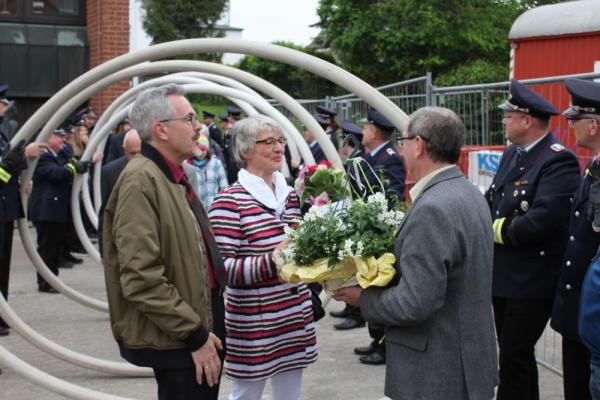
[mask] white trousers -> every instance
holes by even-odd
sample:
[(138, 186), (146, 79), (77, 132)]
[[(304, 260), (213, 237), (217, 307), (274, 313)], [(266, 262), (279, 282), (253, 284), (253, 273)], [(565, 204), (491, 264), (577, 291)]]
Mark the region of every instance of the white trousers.
[[(277, 374), (269, 378), (271, 383), (272, 395), (272, 400), (300, 400), (301, 390), (301, 386), (303, 369), (296, 369)], [(266, 383), (268, 379), (254, 381), (234, 379), (230, 379), (232, 384), (229, 396), (229, 400), (260, 400)]]

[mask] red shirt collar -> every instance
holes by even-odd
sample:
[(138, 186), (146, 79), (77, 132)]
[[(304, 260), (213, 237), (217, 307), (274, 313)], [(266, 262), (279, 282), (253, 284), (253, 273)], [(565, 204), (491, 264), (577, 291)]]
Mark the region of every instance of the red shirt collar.
[(159, 151), (159, 153), (166, 163), (176, 183), (181, 183), (181, 180), (185, 174), (185, 172), (182, 166), (181, 165), (177, 165), (172, 162), (167, 158)]

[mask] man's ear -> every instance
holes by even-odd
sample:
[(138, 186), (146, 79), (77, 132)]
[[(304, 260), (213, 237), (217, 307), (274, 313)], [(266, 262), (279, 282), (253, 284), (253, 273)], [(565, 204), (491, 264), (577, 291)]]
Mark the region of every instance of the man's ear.
[(156, 122), (152, 125), (152, 127), (151, 131), (154, 138), (159, 141), (168, 141), (168, 136), (165, 128), (166, 126), (164, 123)]
[(417, 136), (415, 140), (416, 144), (415, 149), (415, 158), (420, 158), (426, 154), (426, 141)]

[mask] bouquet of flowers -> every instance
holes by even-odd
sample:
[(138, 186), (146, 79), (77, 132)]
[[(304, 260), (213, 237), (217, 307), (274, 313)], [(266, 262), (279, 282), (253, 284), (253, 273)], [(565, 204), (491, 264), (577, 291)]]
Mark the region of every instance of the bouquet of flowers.
[(323, 205), (332, 202), (336, 202), (348, 197), (348, 191), (346, 187), (345, 174), (343, 171), (334, 169), (329, 161), (323, 161), (316, 165), (302, 166), (295, 184), (295, 188), (300, 198), (300, 204), (304, 204), (308, 199), (311, 205)]
[(355, 200), (352, 204), (341, 202), (324, 207), (313, 205), (295, 230), (290, 228), (286, 229), (286, 234), (291, 244), (277, 255), (276, 261), (280, 269), (280, 278), (291, 283), (302, 281), (306, 283), (322, 282), (326, 291), (330, 292), (341, 287), (359, 284), (363, 288), (374, 285), (383, 286), (390, 282), (395, 274), (395, 257), (392, 252), (396, 228), (405, 214), (398, 210), (388, 210), (387, 201), (382, 193), (372, 194), (365, 202), (361, 199)]

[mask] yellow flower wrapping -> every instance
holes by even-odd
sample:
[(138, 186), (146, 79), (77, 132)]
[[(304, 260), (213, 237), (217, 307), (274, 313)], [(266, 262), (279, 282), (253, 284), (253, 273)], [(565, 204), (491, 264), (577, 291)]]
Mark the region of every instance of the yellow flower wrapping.
[(370, 286), (386, 286), (392, 279), (396, 273), (394, 266), (396, 259), (392, 253), (386, 253), (378, 258), (372, 257), (367, 258), (351, 257), (337, 263), (331, 268), (328, 265), (328, 258), (319, 259), (310, 265), (306, 266), (299, 266), (295, 264), (287, 264), (282, 267), (280, 273), (280, 278), (285, 281), (292, 283), (296, 283), (301, 281), (305, 283), (322, 282), (333, 280), (347, 281), (356, 276), (359, 285), (364, 289)]

